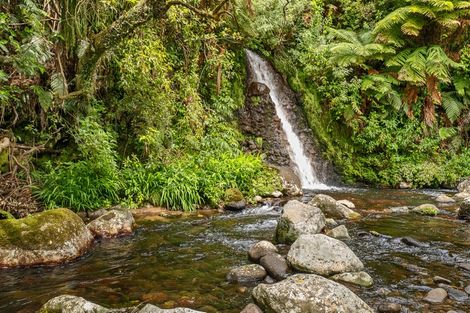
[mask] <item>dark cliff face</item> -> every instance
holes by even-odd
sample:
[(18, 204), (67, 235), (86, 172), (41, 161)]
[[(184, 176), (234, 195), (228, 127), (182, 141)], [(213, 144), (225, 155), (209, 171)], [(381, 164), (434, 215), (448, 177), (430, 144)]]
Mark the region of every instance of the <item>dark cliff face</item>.
[[(286, 136), (282, 128), (280, 120), (276, 113), (275, 106), (269, 94), (270, 90), (266, 85), (254, 81), (253, 69), (247, 63), (247, 94), (245, 106), (239, 112), (239, 124), (241, 129), (247, 137), (247, 139), (244, 145), (247, 151), (258, 153), (263, 153), (267, 162), (274, 166), (284, 170), (287, 168), (294, 169), (295, 167), (289, 156), (289, 147)], [(300, 139), (315, 171), (318, 177), (323, 183), (332, 184), (337, 184), (340, 180), (331, 163), (323, 159), (321, 148), (308, 125), (302, 108), (299, 104), (299, 100), (279, 74), (272, 69), (275, 74), (277, 86), (281, 91), (282, 95), (282, 103), (288, 114), (288, 118), (294, 129), (294, 131)], [(255, 138), (262, 138), (261, 142)]]
[[(289, 155), (287, 139), (282, 129), (280, 120), (276, 114), (275, 107), (269, 95), (269, 88), (263, 84), (252, 82), (249, 86), (247, 100), (244, 108), (239, 113), (239, 124), (243, 132), (247, 135), (248, 139), (245, 143), (245, 147), (248, 151), (257, 152), (263, 152), (266, 156), (266, 161), (272, 165), (280, 167), (288, 166), (292, 165)], [(262, 138), (262, 143), (255, 139)]]

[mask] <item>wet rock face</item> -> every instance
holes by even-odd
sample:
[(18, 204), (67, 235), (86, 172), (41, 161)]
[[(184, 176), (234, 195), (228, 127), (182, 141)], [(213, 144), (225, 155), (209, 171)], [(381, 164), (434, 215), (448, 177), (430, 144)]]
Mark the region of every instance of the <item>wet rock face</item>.
[(0, 220), (0, 266), (5, 267), (26, 266), (48, 264), (57, 264), (74, 259), (82, 255), (93, 242), (93, 236), (79, 216), (67, 209), (56, 209), (34, 214), (22, 219), (14, 220), (16, 219)]
[(92, 232), (94, 236), (104, 238), (111, 238), (119, 236), (124, 235), (132, 234), (133, 230), (133, 226), (135, 222), (133, 216), (129, 210), (112, 210), (99, 217), (87, 225), (88, 229)]
[(462, 202), (458, 211), (458, 215), (459, 219), (470, 221), (470, 198), (467, 198)]
[(302, 272), (313, 273), (321, 275), (330, 275), (347, 272), (357, 272), (363, 270), (363, 264), (349, 247), (339, 240), (320, 234), (315, 235), (303, 235), (298, 238), (291, 247), (287, 256), (288, 261), (292, 267)]
[(468, 193), (470, 194), (470, 178), (467, 178), (467, 179), (458, 184), (457, 188), (459, 192), (463, 192)]
[[(285, 167), (290, 167), (292, 166), (289, 154), (287, 138), (284, 133), (279, 119), (276, 113), (274, 104), (269, 95), (269, 88), (267, 93), (260, 92), (259, 85), (266, 86), (258, 83), (251, 83), (249, 94), (253, 91), (257, 97), (247, 97), (247, 101), (245, 105), (239, 112), (239, 124), (242, 131), (249, 136), (264, 139), (261, 145), (254, 140), (250, 140), (244, 143), (245, 149), (252, 152), (263, 152), (266, 156), (267, 162), (276, 166)], [(257, 90), (251, 90), (252, 87)]]
[(276, 240), (280, 243), (293, 243), (299, 236), (309, 234), (316, 234), (322, 231), (326, 223), (324, 215), (319, 208), (302, 203), (296, 200), (290, 200), (283, 208), (283, 213), (279, 219), (276, 229)]
[(252, 295), (259, 305), (268, 312), (285, 313), (283, 312), (298, 313), (348, 313), (352, 312), (359, 313), (373, 313), (372, 309), (350, 290), (342, 285), (317, 275), (311, 275), (299, 274), (290, 277), (283, 281), (272, 285), (261, 284), (254, 288)]
[(269, 95), (270, 92), (269, 87), (262, 83), (256, 82), (251, 82), (248, 88), (248, 96), (260, 96)]

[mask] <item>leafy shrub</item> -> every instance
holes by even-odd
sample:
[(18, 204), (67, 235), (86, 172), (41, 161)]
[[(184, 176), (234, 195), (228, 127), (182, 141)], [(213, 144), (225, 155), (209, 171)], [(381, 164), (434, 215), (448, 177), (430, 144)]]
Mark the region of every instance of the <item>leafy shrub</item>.
[(86, 211), (95, 209), (118, 202), (121, 186), (118, 175), (113, 171), (109, 172), (100, 167), (92, 161), (65, 162), (59, 166), (49, 166), (49, 172), (40, 176), (41, 186), (35, 190), (36, 195), (43, 201), (47, 208), (64, 207), (72, 208), (77, 211)]

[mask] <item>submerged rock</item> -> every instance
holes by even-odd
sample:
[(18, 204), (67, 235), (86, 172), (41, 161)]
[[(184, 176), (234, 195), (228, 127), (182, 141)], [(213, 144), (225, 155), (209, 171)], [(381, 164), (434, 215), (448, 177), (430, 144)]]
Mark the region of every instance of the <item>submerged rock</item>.
[(400, 313), (402, 308), (402, 307), (400, 304), (396, 303), (388, 302), (390, 303), (384, 303), (379, 305), (377, 310), (378, 310), (379, 313)]
[(446, 284), (441, 283), (437, 286), (446, 290), (449, 297), (450, 298), (453, 300), (460, 302), (466, 301), (468, 298), (468, 296), (466, 292), (459, 290), (450, 286)]
[(270, 253), (277, 253), (278, 251), (277, 247), (275, 245), (268, 241), (263, 240), (256, 243), (251, 246), (250, 247), (248, 253), (249, 259), (253, 261), (254, 262), (259, 262), (260, 259), (266, 255)]
[(256, 305), (251, 303), (247, 305), (246, 305), (242, 311), (239, 313), (263, 313), (262, 310)]
[(14, 219), (0, 220), (0, 267), (28, 266), (46, 264), (55, 264), (74, 259), (82, 255), (93, 242), (93, 236), (79, 216), (67, 209), (55, 209), (31, 215), (21, 219)]
[(369, 287), (373, 285), (373, 280), (371, 276), (367, 273), (362, 271), (361, 272), (345, 273), (337, 274), (331, 277), (333, 280), (345, 282), (365, 287)]
[(287, 312), (292, 313), (371, 313), (374, 311), (349, 289), (342, 285), (317, 275), (298, 274), (290, 277), (278, 283), (271, 285), (261, 284), (254, 288), (253, 293), (253, 297), (260, 306), (270, 312), (281, 313)]
[(276, 253), (272, 253), (264, 256), (260, 259), (260, 263), (265, 269), (270, 276), (277, 280), (281, 280), (285, 279), (288, 275), (288, 265), (286, 259), (282, 256)]
[(417, 247), (429, 247), (429, 244), (421, 242), (411, 237), (404, 237), (400, 239), (402, 240), (401, 241), (407, 245)]
[(302, 272), (313, 273), (323, 275), (329, 275), (347, 272), (356, 272), (360, 271), (364, 268), (363, 264), (349, 247), (341, 241), (321, 234), (315, 235), (302, 235), (296, 240), (289, 250), (287, 258), (292, 267)]
[(296, 200), (291, 200), (283, 208), (283, 213), (279, 219), (276, 229), (276, 240), (280, 243), (293, 243), (300, 235), (309, 234), (316, 234), (322, 231), (325, 226), (325, 217), (319, 208), (309, 205), (308, 205)]
[(439, 213), (439, 210), (435, 205), (431, 204), (423, 204), (421, 205), (416, 207), (412, 209), (412, 212), (420, 214), (420, 215), (435, 216)]
[(458, 211), (458, 218), (464, 220), (470, 221), (470, 198), (467, 198), (461, 203)]
[(229, 282), (246, 283), (250, 283), (254, 282), (261, 281), (267, 276), (267, 272), (261, 265), (255, 264), (249, 264), (251, 265), (246, 265), (238, 267), (231, 269), (227, 275), (227, 279)]
[(430, 303), (442, 303), (447, 297), (447, 292), (445, 289), (441, 288), (437, 288), (430, 290), (426, 296), (423, 300)]
[(452, 198), (444, 194), (440, 194), (442, 195), (437, 196), (435, 200), (440, 203), (454, 203), (457, 201)]
[(121, 235), (125, 235), (132, 234), (133, 230), (133, 226), (135, 222), (132, 213), (128, 210), (112, 210), (99, 217), (87, 225), (88, 229), (92, 232), (95, 237), (107, 238), (111, 238), (116, 237)]
[(355, 204), (352, 202), (348, 200), (339, 200), (338, 199), (337, 204), (341, 204), (349, 208), (350, 209), (354, 210), (355, 208)]
[(451, 281), (443, 277), (439, 276), (434, 276), (432, 279), (433, 282), (437, 284), (440, 283), (451, 284)]
[(337, 227), (326, 232), (327, 235), (336, 239), (348, 239), (352, 238), (350, 237), (347, 229), (346, 226), (342, 225), (341, 225)]
[(399, 207), (393, 207), (389, 208), (389, 210), (391, 213), (398, 214), (407, 214), (411, 211), (410, 210), (407, 206), (403, 206)]

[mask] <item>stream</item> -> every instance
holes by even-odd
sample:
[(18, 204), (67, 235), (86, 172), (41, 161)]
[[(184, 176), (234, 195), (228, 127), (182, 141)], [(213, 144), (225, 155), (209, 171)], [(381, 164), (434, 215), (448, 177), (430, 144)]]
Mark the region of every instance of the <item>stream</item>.
[[(132, 236), (97, 242), (87, 254), (74, 262), (55, 267), (40, 267), (17, 269), (5, 269), (0, 271), (0, 312), (34, 312), (49, 299), (60, 294), (69, 294), (81, 296), (93, 302), (110, 307), (125, 307), (147, 302), (166, 308), (181, 306), (194, 308), (207, 312), (238, 313), (250, 300), (251, 288), (227, 283), (224, 277), (231, 267), (249, 263), (246, 254), (249, 246), (259, 240), (272, 240), (281, 207), (267, 205), (246, 210), (240, 213), (228, 213), (175, 218), (168, 221), (156, 220), (138, 220), (137, 232)], [(358, 211), (363, 215), (362, 219), (345, 223), (353, 239), (345, 241), (364, 263), (366, 271), (374, 278), (375, 284), (370, 288), (349, 287), (374, 308), (385, 300), (402, 304), (411, 312), (446, 312), (452, 309), (470, 313), (470, 301), (458, 302), (447, 299), (443, 304), (429, 306), (422, 300), (430, 286), (426, 286), (425, 279), (438, 275), (451, 280), (455, 286), (463, 287), (470, 284), (470, 273), (456, 266), (460, 262), (470, 262), (470, 225), (455, 219), (455, 211), (459, 205), (439, 206), (445, 213), (435, 217), (428, 217), (411, 214), (395, 214), (383, 213), (386, 208), (407, 205), (412, 206), (424, 203), (434, 203), (433, 198), (440, 191), (417, 191), (357, 189), (325, 192), (338, 199), (347, 199), (354, 202)], [(428, 247), (411, 247), (401, 242), (398, 238), (408, 236), (428, 244)], [(371, 230), (387, 236), (369, 235)], [(307, 194), (301, 200), (306, 201), (312, 196)]]

